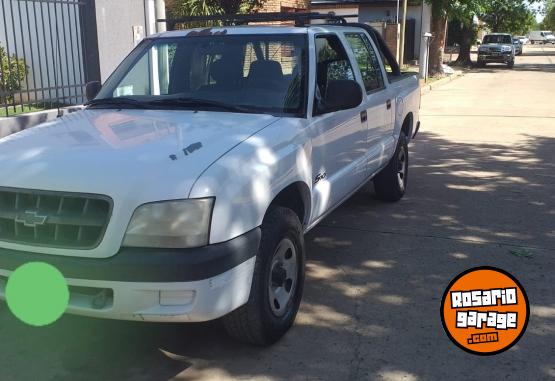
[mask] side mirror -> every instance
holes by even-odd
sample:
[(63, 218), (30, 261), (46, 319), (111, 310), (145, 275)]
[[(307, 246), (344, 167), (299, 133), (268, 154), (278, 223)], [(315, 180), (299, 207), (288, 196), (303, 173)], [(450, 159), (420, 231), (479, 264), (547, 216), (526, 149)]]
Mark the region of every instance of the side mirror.
[(320, 114), (355, 108), (361, 104), (363, 99), (363, 93), (360, 85), (355, 80), (333, 80), (328, 83), (328, 85), (325, 98), (322, 105), (317, 108)]
[(92, 100), (97, 96), (100, 91), (102, 87), (102, 86), (101, 82), (97, 81), (91, 81), (86, 84), (85, 93), (87, 101), (91, 101)]

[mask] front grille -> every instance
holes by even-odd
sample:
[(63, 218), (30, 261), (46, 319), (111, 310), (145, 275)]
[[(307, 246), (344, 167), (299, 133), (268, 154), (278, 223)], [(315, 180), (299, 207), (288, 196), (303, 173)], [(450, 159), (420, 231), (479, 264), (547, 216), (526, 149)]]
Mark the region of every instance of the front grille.
[(98, 195), (4, 188), (0, 188), (0, 241), (4, 241), (35, 246), (75, 249), (92, 249), (99, 245), (102, 239), (111, 215), (112, 202), (109, 197)]

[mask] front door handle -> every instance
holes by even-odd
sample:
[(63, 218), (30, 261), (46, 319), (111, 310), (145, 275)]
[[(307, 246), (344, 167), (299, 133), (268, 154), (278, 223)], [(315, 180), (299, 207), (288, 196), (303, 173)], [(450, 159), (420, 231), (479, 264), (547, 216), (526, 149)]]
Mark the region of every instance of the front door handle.
[(386, 101), (386, 105), (388, 110), (391, 109), (392, 104), (391, 99), (389, 99)]
[(360, 113), (360, 115), (361, 123), (365, 123), (367, 120), (367, 111), (365, 110)]

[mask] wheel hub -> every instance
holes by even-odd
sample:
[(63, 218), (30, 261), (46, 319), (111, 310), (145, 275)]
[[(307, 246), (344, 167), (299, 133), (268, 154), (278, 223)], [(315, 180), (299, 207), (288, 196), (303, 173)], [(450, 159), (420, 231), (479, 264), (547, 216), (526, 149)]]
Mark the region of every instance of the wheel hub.
[(290, 306), (295, 294), (298, 274), (298, 268), (297, 251), (292, 241), (288, 238), (284, 238), (277, 246), (272, 259), (272, 263), (269, 278), (268, 290), (269, 302), (272, 312), (275, 316), (280, 317), (286, 314)]
[(279, 264), (277, 264), (272, 271), (272, 286), (277, 287), (283, 287), (284, 284), (287, 278), (287, 271)]

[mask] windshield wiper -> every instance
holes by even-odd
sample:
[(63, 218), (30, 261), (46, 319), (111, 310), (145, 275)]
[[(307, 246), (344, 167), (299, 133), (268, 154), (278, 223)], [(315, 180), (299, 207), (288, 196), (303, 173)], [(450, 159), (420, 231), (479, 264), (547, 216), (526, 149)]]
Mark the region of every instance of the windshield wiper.
[(123, 97), (118, 97), (114, 98), (94, 99), (84, 104), (89, 107), (100, 106), (113, 106), (117, 108), (124, 108), (122, 107), (131, 108), (139, 108), (144, 109), (149, 107), (144, 103), (135, 99)]
[(171, 106), (191, 108), (205, 107), (221, 109), (226, 111), (244, 113), (252, 113), (253, 111), (247, 108), (222, 102), (210, 100), (193, 98), (167, 98), (165, 99), (159, 99), (147, 102), (148, 105), (157, 106)]

